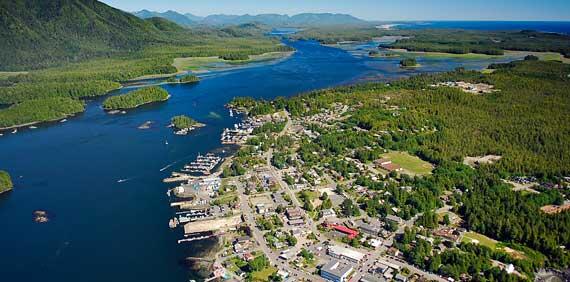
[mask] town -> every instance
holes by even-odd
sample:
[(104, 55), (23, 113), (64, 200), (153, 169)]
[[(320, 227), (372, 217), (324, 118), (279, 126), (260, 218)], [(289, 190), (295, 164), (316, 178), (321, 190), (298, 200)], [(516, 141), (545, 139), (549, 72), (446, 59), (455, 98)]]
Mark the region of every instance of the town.
[[(311, 115), (294, 118), (286, 111), (246, 118), (244, 122), (223, 132), (222, 141), (241, 145), (238, 153), (219, 167), (215, 173), (202, 176), (192, 176), (177, 172), (167, 182), (185, 182), (169, 191), (173, 198), (172, 207), (176, 209), (176, 217), (170, 221), (170, 228), (184, 228), (184, 236), (178, 243), (183, 243), (218, 236), (226, 242), (218, 252), (212, 265), (212, 275), (209, 279), (268, 281), (444, 281), (471, 280), (466, 276), (456, 278), (433, 273), (414, 265), (403, 252), (407, 245), (417, 246), (428, 245), (432, 255), (455, 249), (464, 243), (479, 244), (497, 244), (492, 239), (461, 227), (462, 218), (453, 211), (454, 199), (451, 193), (427, 196), (436, 204), (425, 211), (409, 209), (393, 201), (396, 193), (412, 198), (418, 193), (427, 193), (419, 186), (423, 175), (430, 175), (435, 166), (405, 152), (388, 151), (374, 146), (356, 146), (345, 151), (340, 150), (335, 163), (323, 163), (321, 152), (312, 151), (311, 143), (325, 134), (346, 130), (344, 124), (357, 107), (338, 103)], [(494, 260), (493, 264), (510, 275), (524, 276), (512, 264)], [(349, 129), (357, 136), (369, 136), (361, 129)], [(546, 212), (554, 212), (557, 207), (545, 207)], [(516, 250), (507, 249), (516, 255), (525, 255)], [(387, 107), (394, 111), (399, 109)]]

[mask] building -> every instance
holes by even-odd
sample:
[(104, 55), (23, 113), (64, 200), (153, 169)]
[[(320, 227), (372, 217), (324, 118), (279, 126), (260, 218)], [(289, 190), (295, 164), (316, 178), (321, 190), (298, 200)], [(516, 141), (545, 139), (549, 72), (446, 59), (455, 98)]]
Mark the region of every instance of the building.
[(354, 250), (339, 246), (333, 245), (332, 245), (328, 247), (327, 253), (332, 257), (340, 259), (345, 259), (349, 261), (354, 263), (358, 263), (363, 259), (365, 255), (364, 254)]
[(359, 233), (358, 231), (354, 230), (342, 225), (332, 224), (328, 224), (328, 227), (347, 235), (347, 236), (349, 239), (353, 239), (357, 237)]
[(328, 281), (339, 282), (344, 282), (349, 280), (348, 278), (353, 271), (353, 267), (347, 264), (342, 263), (336, 260), (332, 260), (321, 268), (320, 274), (322, 278)]
[(281, 205), (281, 206), (285, 207), (289, 205), (289, 202), (285, 200), (282, 194), (280, 193), (279, 193), (272, 194), (272, 196), (274, 201), (277, 206)]
[(386, 220), (391, 221), (389, 222), (393, 222), (399, 225), (403, 223), (403, 220), (397, 216), (393, 215), (388, 215), (387, 217), (386, 215)]
[(375, 161), (376, 165), (380, 166), (388, 164), (390, 164), (393, 162), (389, 160), (384, 158), (380, 158), (382, 159), (379, 159)]
[(301, 218), (297, 219), (289, 220), (289, 225), (294, 226), (300, 226), (305, 224), (305, 221)]
[(393, 163), (390, 163), (382, 165), (380, 167), (385, 170), (389, 172), (398, 172), (403, 170), (400, 165), (398, 165)]
[(289, 220), (300, 219), (303, 217), (302, 211), (298, 208), (296, 207), (286, 208), (286, 213)]
[(331, 208), (332, 209), (325, 209), (321, 211), (321, 214), (322, 218), (326, 218), (324, 219), (331, 217), (336, 217), (336, 215), (335, 211)]
[(380, 233), (381, 229), (381, 227), (378, 222), (378, 224), (371, 223), (369, 224), (364, 222), (360, 222), (358, 225), (359, 229), (364, 233), (372, 236), (376, 236)]
[(363, 282), (384, 282), (388, 281), (386, 279), (382, 277), (378, 277), (366, 274), (358, 281)]
[(396, 274), (394, 278), (395, 281), (402, 282), (407, 282), (408, 280), (408, 278), (400, 274)]

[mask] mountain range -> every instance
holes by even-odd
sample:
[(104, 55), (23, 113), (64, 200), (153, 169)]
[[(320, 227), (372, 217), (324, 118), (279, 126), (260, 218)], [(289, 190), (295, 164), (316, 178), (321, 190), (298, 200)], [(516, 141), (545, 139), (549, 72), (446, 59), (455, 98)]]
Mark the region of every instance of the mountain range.
[(196, 16), (192, 14), (182, 14), (171, 10), (164, 12), (157, 12), (145, 10), (132, 13), (143, 19), (154, 17), (164, 18), (183, 26), (204, 25), (218, 26), (235, 25), (250, 23), (259, 23), (274, 27), (285, 27), (292, 26), (296, 27), (317, 26), (348, 25), (360, 25), (367, 24), (367, 22), (350, 15), (344, 14), (320, 13), (305, 13), (292, 16), (276, 14), (242, 15), (228, 15), (220, 14), (203, 17)]

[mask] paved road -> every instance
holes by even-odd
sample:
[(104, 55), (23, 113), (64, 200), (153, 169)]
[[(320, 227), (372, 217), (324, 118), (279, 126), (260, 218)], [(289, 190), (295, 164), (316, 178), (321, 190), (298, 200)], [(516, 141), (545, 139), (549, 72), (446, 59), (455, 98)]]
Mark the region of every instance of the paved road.
[(279, 269), (289, 273), (289, 275), (295, 278), (299, 279), (303, 279), (309, 281), (324, 281), (320, 277), (294, 269), (286, 262), (278, 258), (280, 254), (270, 249), (265, 242), (262, 231), (257, 228), (255, 220), (255, 216), (253, 211), (249, 205), (248, 196), (244, 194), (246, 193), (242, 185), (238, 186), (238, 190), (240, 201), (240, 205), (246, 222), (251, 228), (253, 237), (263, 252), (269, 260), (271, 264), (276, 266)]

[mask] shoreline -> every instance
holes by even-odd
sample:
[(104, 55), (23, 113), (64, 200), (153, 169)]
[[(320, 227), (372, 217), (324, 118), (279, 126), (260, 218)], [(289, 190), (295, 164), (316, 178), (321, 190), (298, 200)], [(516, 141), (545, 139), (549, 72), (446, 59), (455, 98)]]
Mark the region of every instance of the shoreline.
[(23, 124), (15, 125), (10, 127), (6, 127), (0, 128), (0, 132), (15, 129), (37, 125), (45, 123), (51, 123), (60, 122), (65, 119), (72, 118), (80, 114), (85, 112), (85, 109), (84, 111), (74, 114), (67, 115), (63, 117), (55, 119), (42, 121), (36, 121)]
[[(175, 58), (172, 65), (180, 72), (185, 73), (202, 74), (217, 71), (227, 71), (241, 68), (254, 67), (252, 65), (258, 63), (271, 62), (275, 61), (276, 62), (289, 58), (297, 51), (275, 52), (269, 52), (256, 55), (250, 55), (249, 60), (244, 60), (234, 61), (221, 59), (217, 56), (201, 57), (183, 57)], [(212, 64), (224, 64), (227, 66), (216, 67), (208, 66)]]
[(168, 101), (171, 97), (170, 93), (166, 98), (167, 99), (156, 100), (158, 101), (152, 101), (147, 103), (139, 104), (133, 107), (127, 108), (108, 109), (103, 108), (103, 109), (107, 114), (111, 114), (108, 112), (115, 111), (125, 111), (138, 108), (139, 107), (146, 105), (155, 103)]

